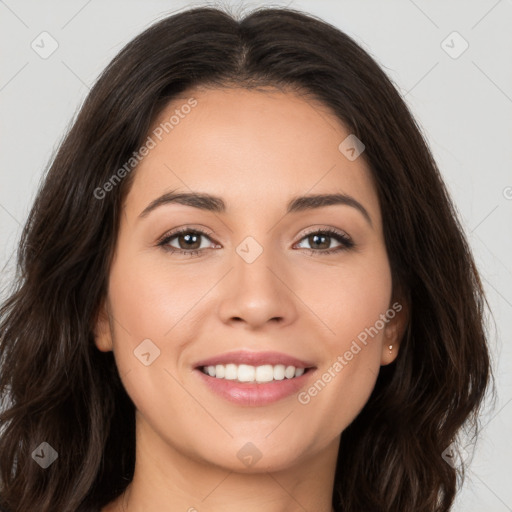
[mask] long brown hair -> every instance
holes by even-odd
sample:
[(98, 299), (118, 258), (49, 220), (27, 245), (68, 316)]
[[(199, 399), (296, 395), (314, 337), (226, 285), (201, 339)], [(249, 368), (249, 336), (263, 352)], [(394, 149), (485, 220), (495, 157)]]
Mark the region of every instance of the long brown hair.
[[(127, 44), (102, 73), (53, 159), (26, 222), (19, 245), (17, 275), (13, 291), (0, 308), (0, 392), (5, 404), (0, 416), (0, 494), (10, 512), (85, 511), (103, 506), (122, 493), (133, 476), (135, 455), (135, 408), (123, 387), (111, 352), (103, 353), (95, 348), (93, 330), (100, 303), (105, 295), (121, 207), (136, 169), (107, 192), (97, 193), (143, 144), (153, 119), (170, 99), (194, 86), (280, 87), (305, 92), (329, 108), (365, 145), (364, 157), (372, 171), (382, 211), (385, 241), (395, 290), (401, 290), (410, 308), (410, 318), (396, 362), (381, 369), (375, 388), (362, 412), (342, 434), (332, 503), (337, 512), (419, 512), (448, 511), (456, 495), (458, 470), (441, 456), (464, 427), (478, 431), (478, 415), (491, 375), (485, 320), (486, 299), (470, 249), (436, 164), (416, 122), (391, 81), (372, 58), (350, 37), (317, 17), (285, 8), (259, 8), (241, 19), (211, 6), (183, 10), (158, 22)], [(45, 441), (58, 452), (58, 462), (43, 471), (30, 455)]]

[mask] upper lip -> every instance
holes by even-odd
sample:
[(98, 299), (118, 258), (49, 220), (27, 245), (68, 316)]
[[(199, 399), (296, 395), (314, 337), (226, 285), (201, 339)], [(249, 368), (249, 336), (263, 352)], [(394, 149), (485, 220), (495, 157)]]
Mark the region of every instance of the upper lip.
[(219, 364), (225, 365), (226, 364), (245, 364), (253, 366), (272, 365), (276, 365), (281, 364), (287, 366), (293, 366), (297, 368), (307, 368), (315, 366), (312, 362), (304, 360), (282, 353), (270, 351), (258, 352), (242, 350), (224, 353), (200, 361), (195, 364), (196, 368), (207, 366), (213, 366)]

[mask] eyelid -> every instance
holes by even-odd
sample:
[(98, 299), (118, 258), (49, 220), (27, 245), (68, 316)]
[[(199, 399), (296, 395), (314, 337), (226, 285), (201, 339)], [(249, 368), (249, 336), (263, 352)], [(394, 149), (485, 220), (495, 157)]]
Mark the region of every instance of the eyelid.
[[(354, 248), (356, 245), (348, 234), (344, 231), (330, 226), (322, 225), (316, 225), (310, 227), (300, 235), (300, 237), (294, 246), (301, 242), (310, 235), (320, 233), (332, 238), (341, 238), (337, 241), (341, 246), (333, 248), (317, 250), (306, 248), (300, 248), (312, 254), (319, 255), (327, 255)], [(189, 233), (193, 232), (197, 234), (209, 238), (216, 246), (220, 245), (213, 237), (213, 231), (203, 226), (199, 227), (195, 227), (192, 225), (187, 225), (171, 229), (159, 238), (157, 245), (162, 247), (171, 253), (176, 253), (192, 255), (200, 254), (206, 249), (192, 249), (188, 250), (176, 248), (167, 245), (171, 239), (183, 233)]]
[(333, 232), (339, 235), (344, 237), (352, 242), (352, 238), (343, 230), (329, 226), (325, 225), (315, 225), (307, 229), (301, 236), (300, 240), (305, 237), (311, 234), (319, 232), (326, 231)]
[(180, 227), (174, 228), (164, 233), (157, 241), (157, 245), (159, 245), (163, 242), (169, 238), (182, 233), (195, 232), (202, 235), (210, 237), (214, 235), (213, 231), (203, 226), (199, 225), (201, 227), (194, 227), (194, 225), (186, 225)]
[(354, 250), (357, 248), (355, 243), (350, 236), (345, 231), (329, 226), (316, 225), (311, 227), (305, 232), (301, 234), (299, 241), (295, 244), (300, 243), (310, 235), (319, 233), (323, 235), (337, 240), (340, 245), (337, 247), (321, 250), (317, 250), (306, 248), (301, 248), (310, 254), (310, 256), (319, 256), (323, 255), (325, 256), (338, 253), (349, 250)]
[[(172, 235), (178, 234), (182, 232), (197, 231), (210, 237), (214, 236), (214, 232), (208, 228), (204, 226), (200, 225), (186, 225), (180, 227), (174, 228), (164, 233), (157, 241), (159, 242)], [(315, 225), (308, 228), (302, 234), (299, 241), (310, 234), (315, 233), (319, 231), (333, 231), (340, 235), (342, 235), (351, 240), (351, 237), (344, 231), (330, 226), (324, 225), (318, 224), (320, 225)], [(298, 234), (296, 237), (300, 235)]]

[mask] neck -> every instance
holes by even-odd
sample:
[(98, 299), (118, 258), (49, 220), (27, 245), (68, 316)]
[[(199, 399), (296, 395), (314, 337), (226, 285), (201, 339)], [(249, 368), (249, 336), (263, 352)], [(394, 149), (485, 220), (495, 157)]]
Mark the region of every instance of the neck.
[(133, 480), (122, 495), (101, 512), (168, 512), (179, 510), (186, 512), (205, 512), (209, 511), (238, 512), (242, 509), (246, 512), (303, 512), (308, 509), (320, 512), (334, 512), (332, 500), (339, 436), (321, 451), (278, 469), (261, 467), (258, 473), (256, 468), (250, 472), (216, 466), (179, 451), (156, 436), (141, 435), (148, 425), (141, 430), (138, 423), (136, 447), (136, 462)]

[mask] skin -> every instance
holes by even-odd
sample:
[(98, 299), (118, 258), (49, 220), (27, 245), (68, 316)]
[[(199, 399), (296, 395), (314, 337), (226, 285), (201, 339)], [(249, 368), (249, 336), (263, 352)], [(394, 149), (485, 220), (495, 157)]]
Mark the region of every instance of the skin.
[[(380, 366), (391, 363), (397, 354), (406, 319), (405, 305), (308, 404), (300, 404), (295, 394), (266, 406), (238, 406), (211, 392), (192, 368), (199, 360), (237, 349), (280, 351), (315, 363), (317, 379), (344, 353), (363, 330), (373, 325), (393, 305), (391, 272), (384, 242), (380, 206), (369, 168), (362, 157), (351, 162), (337, 147), (350, 133), (326, 107), (289, 91), (234, 89), (196, 89), (172, 101), (154, 122), (154, 129), (192, 96), (199, 102), (139, 164), (125, 204), (110, 274), (108, 293), (96, 326), (96, 347), (103, 351), (113, 350), (123, 383), (136, 408), (136, 466), (133, 480), (126, 493), (108, 505), (102, 512), (223, 511), (267, 512), (304, 511), (330, 512), (340, 434), (364, 407), (374, 387)], [(199, 191), (222, 197), (228, 208), (222, 214), (175, 203), (163, 204), (141, 219), (138, 215), (156, 198), (172, 190), (183, 192)], [(371, 217), (372, 226), (357, 208), (346, 205), (333, 205), (285, 215), (285, 206), (293, 196), (322, 193), (346, 193), (361, 203)], [(157, 243), (167, 231), (184, 226), (209, 230), (213, 234), (198, 239), (202, 252), (195, 257), (167, 252)], [(351, 238), (356, 247), (325, 255), (325, 249), (342, 246), (333, 236), (318, 248), (306, 231), (316, 227), (340, 230)], [(134, 349), (147, 338), (160, 349), (160, 355), (147, 367), (134, 356)], [(250, 265), (235, 250), (250, 235), (264, 250)], [(236, 455), (248, 441), (257, 447), (262, 459), (247, 468)], [(182, 234), (167, 243), (177, 249), (187, 247)]]

